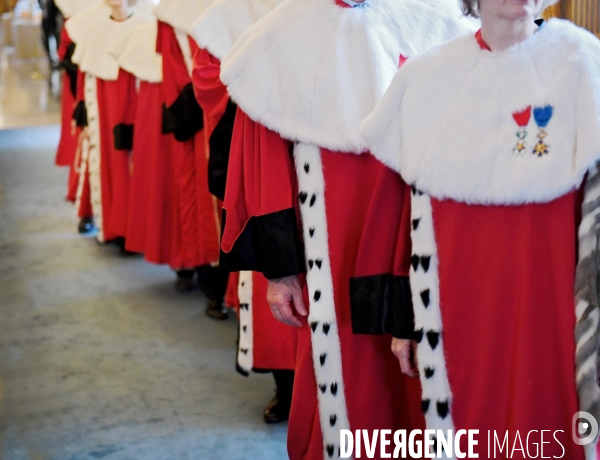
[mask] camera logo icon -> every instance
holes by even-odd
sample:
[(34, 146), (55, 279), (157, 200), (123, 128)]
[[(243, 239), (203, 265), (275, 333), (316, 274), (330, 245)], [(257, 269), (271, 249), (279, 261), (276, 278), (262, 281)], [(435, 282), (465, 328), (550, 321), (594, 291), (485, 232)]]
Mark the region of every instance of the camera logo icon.
[(590, 414), (588, 412), (580, 411), (573, 416), (572, 423), (572, 436), (575, 443), (582, 446), (588, 445), (594, 441), (598, 435), (599, 429), (598, 421)]

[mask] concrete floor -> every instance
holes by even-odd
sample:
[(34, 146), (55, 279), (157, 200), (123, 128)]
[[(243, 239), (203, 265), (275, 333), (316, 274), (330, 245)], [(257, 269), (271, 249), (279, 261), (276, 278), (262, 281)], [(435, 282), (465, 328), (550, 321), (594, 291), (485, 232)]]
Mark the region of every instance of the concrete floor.
[(234, 370), (236, 327), (234, 318), (220, 324), (203, 315), (205, 300), (199, 292), (178, 295), (172, 288), (174, 276), (168, 268), (149, 265), (138, 257), (123, 258), (113, 247), (101, 247), (91, 238), (82, 238), (75, 232), (76, 222), (72, 206), (61, 199), (65, 195), (66, 171), (53, 167), (54, 149), (58, 140), (58, 126), (0, 131), (0, 459), (5, 460), (153, 460), (286, 459), (286, 426), (267, 426), (262, 422), (261, 411), (273, 394), (274, 386), (271, 375), (238, 376)]

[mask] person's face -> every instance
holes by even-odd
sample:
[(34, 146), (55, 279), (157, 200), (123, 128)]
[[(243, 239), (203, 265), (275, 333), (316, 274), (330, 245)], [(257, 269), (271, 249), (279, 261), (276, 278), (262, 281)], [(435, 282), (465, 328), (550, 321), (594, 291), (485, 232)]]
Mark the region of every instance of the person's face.
[(126, 4), (127, 0), (104, 0), (110, 8), (121, 8)]
[(488, 13), (501, 18), (515, 20), (535, 16), (540, 8), (543, 0), (480, 0), (479, 2), (480, 12), (483, 14)]

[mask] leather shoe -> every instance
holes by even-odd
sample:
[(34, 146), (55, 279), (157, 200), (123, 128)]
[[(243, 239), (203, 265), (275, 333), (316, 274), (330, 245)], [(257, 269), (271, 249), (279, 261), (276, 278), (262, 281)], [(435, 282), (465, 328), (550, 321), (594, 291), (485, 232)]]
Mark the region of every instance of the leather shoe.
[(80, 219), (78, 226), (78, 233), (83, 234), (85, 234), (91, 232), (94, 228), (93, 217), (85, 217)]
[(222, 304), (212, 300), (209, 300), (206, 309), (206, 315), (211, 318), (217, 320), (225, 320), (229, 317), (226, 311)]
[(266, 424), (279, 423), (285, 421), (289, 419), (290, 408), (290, 404), (286, 404), (279, 400), (277, 393), (264, 409), (263, 418)]

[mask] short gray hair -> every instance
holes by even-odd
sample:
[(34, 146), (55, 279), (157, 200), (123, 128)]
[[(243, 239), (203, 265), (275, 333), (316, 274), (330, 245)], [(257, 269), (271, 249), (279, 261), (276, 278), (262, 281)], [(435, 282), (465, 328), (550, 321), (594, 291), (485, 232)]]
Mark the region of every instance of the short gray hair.
[(462, 10), (465, 15), (475, 17), (475, 18), (479, 17), (479, 0), (460, 0)]

